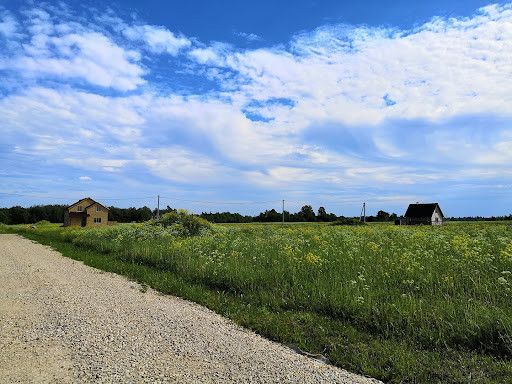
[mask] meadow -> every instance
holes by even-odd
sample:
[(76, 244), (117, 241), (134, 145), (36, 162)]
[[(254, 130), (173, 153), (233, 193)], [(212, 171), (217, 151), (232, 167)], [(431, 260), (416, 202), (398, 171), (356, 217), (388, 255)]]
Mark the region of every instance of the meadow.
[(420, 226), (416, 227), (379, 224), (360, 226), (334, 226), (322, 224), (266, 224), (215, 225), (198, 229), (193, 236), (172, 225), (166, 228), (152, 224), (131, 224), (93, 229), (67, 228), (46, 224), (31, 226), (2, 226), (0, 231), (17, 233), (52, 246), (64, 254), (101, 269), (123, 274), (165, 293), (171, 293), (200, 303), (267, 337), (314, 354), (321, 354), (340, 367), (393, 383), (474, 383), (510, 383), (512, 379), (512, 230), (510, 222), (478, 223), (452, 223), (439, 227)]

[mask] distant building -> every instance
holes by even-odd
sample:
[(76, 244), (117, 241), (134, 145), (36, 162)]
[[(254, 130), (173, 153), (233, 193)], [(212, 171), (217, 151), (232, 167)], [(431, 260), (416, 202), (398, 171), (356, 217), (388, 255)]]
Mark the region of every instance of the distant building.
[(83, 199), (82, 199), (67, 207), (64, 214), (64, 226), (80, 226), (84, 227), (95, 226), (101, 226), (108, 225), (108, 208), (88, 197)]
[(418, 204), (410, 204), (406, 212), (404, 217), (400, 219), (400, 224), (405, 225), (442, 225), (444, 220), (444, 216), (442, 211), (438, 203)]

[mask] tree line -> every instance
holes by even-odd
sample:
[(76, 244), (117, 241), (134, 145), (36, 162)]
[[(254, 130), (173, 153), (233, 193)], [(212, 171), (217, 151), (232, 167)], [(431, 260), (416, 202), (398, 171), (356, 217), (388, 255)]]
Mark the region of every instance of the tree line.
[(485, 217), (479, 216), (457, 217), (451, 217), (446, 219), (446, 220), (451, 221), (507, 221), (512, 220), (512, 214), (508, 215), (500, 216), (495, 216)]
[[(19, 206), (7, 208), (0, 208), (0, 223), (9, 224), (32, 224), (43, 220), (55, 223), (62, 223), (67, 205), (36, 205), (27, 208)], [(283, 218), (283, 213), (270, 209), (253, 216), (229, 212), (202, 212), (199, 216), (213, 223), (239, 223), (262, 222), (280, 222)], [(298, 212), (292, 213), (284, 211), (284, 222), (332, 222), (346, 219), (346, 217), (327, 212), (324, 207), (319, 207), (316, 213), (311, 205), (304, 205)], [(109, 220), (121, 223), (146, 221), (156, 217), (157, 211), (146, 206), (139, 208), (132, 207), (128, 208), (120, 208), (112, 206), (109, 209)], [(504, 216), (480, 217), (454, 217), (447, 219), (453, 221), (493, 221), (512, 220), (512, 214)], [(366, 216), (366, 222), (382, 222), (393, 221), (398, 218), (397, 214), (379, 210), (375, 216)], [(169, 212), (177, 212), (175, 208), (168, 206), (160, 211), (160, 215)]]
[[(62, 223), (67, 205), (36, 205), (27, 208), (19, 206), (7, 208), (0, 208), (0, 223), (9, 224), (33, 224), (44, 220), (54, 223)], [(211, 222), (218, 223), (239, 223), (262, 222), (282, 222), (283, 214), (274, 209), (270, 209), (253, 216), (229, 212), (202, 212), (199, 216)], [(332, 222), (345, 218), (332, 213), (328, 213), (324, 207), (319, 207), (316, 213), (311, 205), (304, 205), (298, 212), (292, 213), (288, 211), (284, 211), (284, 220), (287, 222)], [(122, 223), (131, 222), (141, 222), (149, 220), (155, 217), (157, 213), (156, 209), (152, 210), (146, 206), (139, 208), (132, 207), (128, 208), (121, 208), (109, 206), (109, 220)], [(379, 211), (376, 217), (368, 216), (366, 221), (391, 221), (396, 218), (396, 214), (389, 214), (383, 211)], [(160, 211), (160, 215), (170, 212), (176, 212), (177, 210), (168, 206)]]
[[(7, 208), (0, 208), (0, 223), (9, 224), (31, 224), (43, 221), (48, 221), (54, 223), (62, 223), (65, 211), (68, 207), (65, 205), (37, 205), (26, 208), (18, 206)], [(109, 209), (109, 220), (123, 223), (128, 222), (141, 222), (149, 220), (153, 217), (153, 213), (151, 209), (145, 206), (141, 208), (129, 207), (131, 208), (119, 208), (111, 206)]]
[[(202, 212), (200, 216), (211, 222), (222, 223), (236, 223), (259, 222), (281, 222), (283, 219), (283, 212), (279, 212), (274, 209), (270, 209), (260, 213), (255, 216), (244, 216), (237, 213), (225, 212), (220, 212), (212, 213)], [(316, 212), (311, 205), (304, 205), (297, 213), (291, 213), (288, 211), (284, 210), (284, 222), (332, 222), (347, 219), (345, 216), (339, 216), (333, 213), (328, 213), (324, 206), (320, 206)], [(376, 216), (366, 216), (366, 222), (379, 222), (392, 221), (396, 220), (398, 216), (394, 213), (388, 213), (384, 211), (379, 211)]]

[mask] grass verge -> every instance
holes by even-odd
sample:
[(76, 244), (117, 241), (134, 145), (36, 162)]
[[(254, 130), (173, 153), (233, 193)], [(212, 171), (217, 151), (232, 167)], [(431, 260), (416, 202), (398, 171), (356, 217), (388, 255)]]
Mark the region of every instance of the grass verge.
[(512, 365), (509, 359), (486, 355), (467, 350), (447, 348), (443, 350), (428, 350), (406, 340), (386, 338), (358, 328), (346, 321), (312, 311), (296, 309), (288, 310), (264, 303), (260, 300), (228, 290), (222, 290), (172, 271), (146, 265), (128, 258), (121, 253), (106, 248), (104, 252), (71, 243), (70, 238), (62, 237), (56, 232), (42, 232), (27, 230), (23, 227), (12, 227), (0, 226), (0, 232), (17, 233), (37, 242), (50, 246), (64, 255), (98, 269), (123, 275), (166, 294), (172, 294), (199, 303), (247, 328), (278, 342), (289, 344), (314, 354), (320, 353), (328, 357), (332, 363), (350, 371), (374, 377), (386, 382), (401, 383), (509, 383), (512, 376)]

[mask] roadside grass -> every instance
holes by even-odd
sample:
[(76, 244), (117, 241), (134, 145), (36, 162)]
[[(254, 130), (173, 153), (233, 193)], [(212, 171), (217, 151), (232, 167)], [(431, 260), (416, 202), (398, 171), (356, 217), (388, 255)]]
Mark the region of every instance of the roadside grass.
[(16, 233), (52, 247), (67, 256), (99, 269), (124, 275), (161, 292), (176, 295), (199, 303), (262, 335), (314, 354), (323, 354), (334, 364), (348, 370), (395, 383), (510, 383), (512, 375), (512, 296), (510, 291), (512, 280), (512, 230), (507, 223), (455, 223), (438, 228), (385, 226), (335, 227), (320, 225), (217, 225), (199, 236), (179, 237), (145, 225), (123, 225), (99, 229), (71, 229), (50, 225), (24, 226), (0, 226), (0, 232)]

